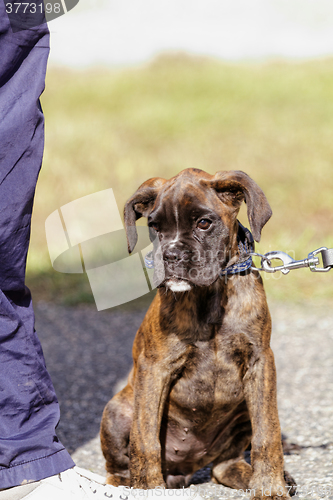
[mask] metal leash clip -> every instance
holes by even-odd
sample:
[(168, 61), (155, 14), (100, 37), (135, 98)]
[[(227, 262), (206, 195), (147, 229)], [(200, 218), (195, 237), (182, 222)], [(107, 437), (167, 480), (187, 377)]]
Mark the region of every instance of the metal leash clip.
[[(326, 247), (322, 247), (308, 254), (308, 258), (303, 260), (296, 260), (284, 252), (280, 251), (273, 251), (269, 252), (264, 255), (253, 252), (250, 253), (251, 256), (256, 256), (261, 258), (261, 268), (251, 267), (251, 269), (259, 271), (264, 271), (270, 273), (280, 271), (284, 274), (288, 274), (290, 270), (303, 268), (308, 266), (312, 272), (326, 272), (330, 271), (332, 267), (330, 265), (326, 267), (319, 267), (319, 258), (315, 256), (322, 251), (322, 256), (324, 259), (324, 252), (329, 251)], [(283, 265), (273, 266), (271, 261), (275, 259), (282, 260)]]

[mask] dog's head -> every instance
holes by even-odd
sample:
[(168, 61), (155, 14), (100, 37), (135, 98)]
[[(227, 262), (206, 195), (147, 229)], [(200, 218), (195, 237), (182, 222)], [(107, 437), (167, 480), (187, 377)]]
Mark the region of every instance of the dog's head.
[(197, 169), (186, 169), (170, 180), (155, 178), (147, 180), (127, 202), (124, 211), (124, 216), (129, 252), (133, 251), (137, 241), (136, 221), (143, 216), (148, 218), (148, 225), (151, 239), (154, 243), (155, 261), (155, 282), (176, 292), (188, 291), (194, 286), (208, 286), (216, 281), (222, 269), (237, 252), (237, 216), (242, 200), (246, 202), (249, 222), (254, 239), (259, 242), (262, 228), (271, 216), (272, 212), (264, 194), (257, 184), (246, 173), (239, 171), (223, 171), (212, 175)]

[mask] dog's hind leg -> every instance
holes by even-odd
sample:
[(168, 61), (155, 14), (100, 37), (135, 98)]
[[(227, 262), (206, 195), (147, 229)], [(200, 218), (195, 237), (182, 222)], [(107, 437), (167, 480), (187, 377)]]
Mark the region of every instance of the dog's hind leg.
[(249, 484), (252, 474), (252, 466), (246, 462), (243, 457), (244, 451), (250, 446), (252, 434), (251, 429), (251, 425), (248, 414), (244, 412), (237, 420), (234, 427), (230, 432), (229, 438), (222, 443), (220, 455), (214, 460), (212, 470), (212, 480), (225, 486), (236, 489), (248, 489)]
[(242, 457), (238, 457), (225, 461), (216, 463), (214, 462), (212, 470), (212, 480), (225, 486), (236, 489), (241, 489), (246, 490), (249, 486), (249, 482), (252, 475), (252, 468)]
[[(236, 458), (213, 465), (212, 472), (212, 481), (231, 488), (246, 490), (250, 493), (249, 484), (252, 474), (252, 467), (242, 458)], [(286, 471), (284, 471), (284, 478), (286, 485), (286, 492), (288, 491), (290, 496), (294, 496), (297, 491), (297, 484), (291, 475)]]
[[(252, 474), (252, 466), (248, 463), (241, 456), (239, 457), (221, 461), (221, 456), (213, 462), (212, 473), (212, 481), (234, 489), (241, 489), (250, 493), (249, 484)], [(284, 478), (286, 486), (286, 492), (288, 491), (291, 497), (295, 495), (297, 491), (297, 484), (291, 475), (286, 471), (284, 471)]]
[(124, 389), (115, 395), (107, 404), (103, 413), (100, 433), (102, 450), (106, 461), (107, 479), (107, 483), (116, 486), (122, 485), (125, 486), (130, 486), (129, 457), (129, 436), (132, 423), (133, 405), (133, 392), (130, 386), (127, 385)]

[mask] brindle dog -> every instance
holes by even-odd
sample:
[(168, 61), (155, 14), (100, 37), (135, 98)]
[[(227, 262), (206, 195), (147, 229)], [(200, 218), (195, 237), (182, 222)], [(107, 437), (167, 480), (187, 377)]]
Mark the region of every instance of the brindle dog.
[[(194, 472), (212, 462), (212, 480), (232, 488), (252, 490), (252, 498), (289, 498), (287, 484), (294, 484), (292, 478), (285, 472), (276, 397), (276, 374), (273, 354), (270, 347), (271, 321), (261, 278), (257, 270), (250, 270), (221, 279), (221, 270), (238, 261), (240, 249), (237, 242), (238, 226), (237, 216), (242, 200), (246, 201), (249, 223), (255, 240), (259, 242), (262, 228), (271, 216), (271, 209), (262, 190), (247, 174), (239, 171), (222, 171), (213, 176), (198, 169), (188, 169), (171, 179), (154, 178), (146, 181), (128, 201), (124, 210), (129, 252), (133, 251), (137, 241), (135, 221), (143, 216), (147, 217), (151, 235), (155, 240), (155, 280), (160, 283), (157, 293), (135, 337), (133, 348), (134, 365), (125, 388), (113, 397), (105, 407), (101, 425), (101, 440), (108, 473), (107, 482), (114, 485), (128, 485), (138, 488), (153, 488), (159, 486), (178, 488), (188, 484)], [(244, 460), (243, 453), (251, 443), (251, 466)]]

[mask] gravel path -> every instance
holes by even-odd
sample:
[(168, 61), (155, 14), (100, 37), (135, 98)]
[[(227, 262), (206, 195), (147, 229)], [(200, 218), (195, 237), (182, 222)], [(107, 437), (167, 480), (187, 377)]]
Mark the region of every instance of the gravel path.
[[(114, 393), (121, 387), (131, 366), (131, 349), (134, 335), (146, 312), (141, 308), (130, 310), (125, 306), (100, 312), (90, 305), (71, 308), (40, 302), (35, 304), (36, 328), (42, 343), (46, 360), (61, 406), (61, 421), (58, 428), (58, 436), (70, 452), (78, 465), (104, 475), (104, 462), (100, 449), (98, 433), (101, 415), (105, 405)], [(300, 489), (299, 498), (333, 500), (333, 310), (272, 303), (270, 307), (273, 320), (272, 346), (276, 360), (278, 379), (278, 402), (281, 427), (287, 443), (299, 444), (299, 449), (285, 456), (286, 469), (293, 475)], [(204, 470), (196, 475), (194, 482), (206, 498), (244, 498), (243, 493), (209, 483), (209, 472)]]

